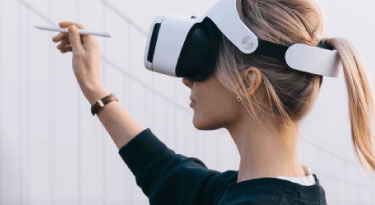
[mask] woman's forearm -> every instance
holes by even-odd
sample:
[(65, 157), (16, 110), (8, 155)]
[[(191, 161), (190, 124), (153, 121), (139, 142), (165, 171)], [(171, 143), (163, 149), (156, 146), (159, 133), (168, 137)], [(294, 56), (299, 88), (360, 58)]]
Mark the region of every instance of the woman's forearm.
[[(72, 22), (62, 22), (58, 25), (63, 28), (68, 28), (68, 33), (62, 32), (51, 39), (55, 42), (62, 42), (56, 47), (63, 53), (71, 51), (73, 52), (73, 57), (72, 61), (73, 69), (75, 75), (83, 93), (91, 105), (109, 94), (108, 90), (105, 90), (100, 77), (100, 50), (98, 41), (93, 37), (89, 35), (80, 35), (77, 29), (85, 29), (84, 25)], [(145, 129), (120, 105), (120, 103), (115, 101), (108, 104), (101, 109), (97, 115), (119, 149)]]
[[(119, 102), (114, 101), (104, 106), (98, 113), (97, 116), (112, 138), (118, 149), (122, 147), (141, 132), (145, 129), (123, 108)], [(94, 88), (93, 91), (89, 91), (82, 89), (86, 97), (91, 104), (95, 103), (98, 100), (104, 97), (110, 93), (101, 86), (97, 88)]]

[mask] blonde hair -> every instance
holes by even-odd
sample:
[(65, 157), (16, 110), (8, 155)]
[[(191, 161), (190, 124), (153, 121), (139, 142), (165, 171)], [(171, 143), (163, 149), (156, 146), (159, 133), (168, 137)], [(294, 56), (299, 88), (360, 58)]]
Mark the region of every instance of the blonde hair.
[[(359, 150), (371, 171), (375, 173), (375, 156), (371, 126), (374, 103), (370, 84), (367, 78), (366, 69), (359, 55), (353, 46), (347, 41), (343, 39), (322, 39), (323, 29), (323, 19), (320, 9), (315, 2), (308, 0), (241, 0), (242, 20), (260, 39), (287, 46), (297, 43), (301, 43), (314, 46), (318, 46), (324, 40), (325, 44), (338, 51), (345, 77), (348, 92), (352, 139), (357, 158), (363, 167), (365, 167), (358, 151)], [(279, 60), (254, 54), (246, 55), (240, 52), (225, 36), (219, 50), (215, 73), (218, 80), (227, 88), (242, 98), (243, 104), (253, 119), (281, 136), (283, 140), (287, 142), (294, 139), (287, 138), (287, 134), (297, 129), (297, 125), (306, 115), (310, 110), (318, 95), (323, 78), (322, 76), (312, 74), (291, 69), (283, 62)], [(250, 96), (246, 90), (251, 81), (243, 72), (250, 67), (255, 67), (261, 72), (262, 82), (258, 89)]]

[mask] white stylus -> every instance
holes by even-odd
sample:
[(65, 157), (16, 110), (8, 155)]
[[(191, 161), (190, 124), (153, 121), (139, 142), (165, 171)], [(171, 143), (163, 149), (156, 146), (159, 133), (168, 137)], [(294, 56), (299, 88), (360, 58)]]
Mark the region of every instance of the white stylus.
[[(97, 32), (86, 30), (78, 29), (79, 33), (82, 35), (90, 35), (106, 37), (111, 37), (112, 35), (111, 33), (105, 32)], [(61, 32), (68, 32), (68, 28), (51, 27), (43, 26), (33, 26), (36, 28), (42, 30), (52, 31)]]

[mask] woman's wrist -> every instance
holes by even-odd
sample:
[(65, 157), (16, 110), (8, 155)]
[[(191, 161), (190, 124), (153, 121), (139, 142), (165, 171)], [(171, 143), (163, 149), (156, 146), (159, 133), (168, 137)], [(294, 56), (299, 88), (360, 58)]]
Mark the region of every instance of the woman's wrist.
[(98, 101), (99, 100), (110, 94), (111, 93), (107, 91), (101, 83), (98, 83), (94, 84), (83, 84), (81, 85), (81, 89), (84, 95), (91, 105)]

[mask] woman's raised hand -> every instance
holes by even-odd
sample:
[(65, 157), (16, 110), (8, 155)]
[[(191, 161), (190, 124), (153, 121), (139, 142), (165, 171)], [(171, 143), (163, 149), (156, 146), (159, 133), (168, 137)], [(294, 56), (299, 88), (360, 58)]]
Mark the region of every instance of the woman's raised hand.
[(60, 33), (53, 38), (52, 41), (56, 43), (61, 42), (57, 47), (62, 53), (72, 52), (73, 54), (72, 66), (73, 66), (74, 73), (81, 88), (84, 94), (88, 101), (92, 104), (101, 98), (107, 93), (104, 88), (100, 76), (100, 49), (98, 41), (93, 37), (89, 35), (80, 35), (77, 29), (85, 29), (85, 26), (77, 23), (71, 22), (66, 21), (59, 24), (60, 28), (68, 28), (69, 33)]

